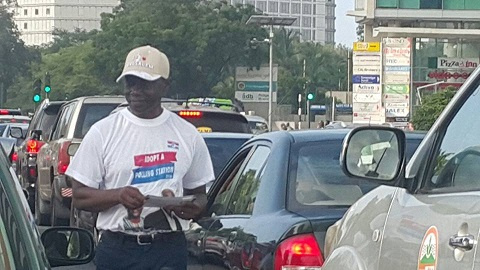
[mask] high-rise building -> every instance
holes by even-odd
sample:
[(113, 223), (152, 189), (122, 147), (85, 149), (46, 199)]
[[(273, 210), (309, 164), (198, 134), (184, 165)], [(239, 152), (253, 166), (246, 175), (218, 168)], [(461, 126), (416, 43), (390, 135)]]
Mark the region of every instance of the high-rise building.
[(264, 13), (270, 15), (286, 16), (298, 18), (293, 25), (285, 28), (293, 29), (299, 32), (301, 41), (311, 41), (326, 44), (332, 44), (336, 41), (334, 40), (335, 32), (335, 0), (230, 0), (230, 3), (234, 5), (239, 4), (249, 4), (255, 6), (255, 8)]
[(120, 4), (119, 0), (17, 0), (15, 5), (10, 8), (14, 11), (14, 20), (21, 35), (21, 39), (28, 45), (41, 45), (53, 41), (53, 36), (52, 34), (55, 29), (73, 31), (76, 29), (82, 29), (88, 31), (100, 28), (101, 14), (105, 12), (111, 13), (114, 7)]

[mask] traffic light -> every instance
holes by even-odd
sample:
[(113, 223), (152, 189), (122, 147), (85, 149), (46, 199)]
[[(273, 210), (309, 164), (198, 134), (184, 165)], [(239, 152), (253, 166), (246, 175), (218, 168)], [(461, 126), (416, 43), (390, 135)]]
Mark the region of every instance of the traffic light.
[(314, 94), (312, 93), (308, 93), (307, 96), (308, 101), (309, 100), (313, 100), (314, 98)]
[(49, 76), (48, 71), (45, 76), (45, 82), (44, 89), (45, 93), (49, 93), (51, 91), (50, 78), (50, 74)]
[(34, 92), (33, 95), (33, 100), (36, 104), (37, 103), (41, 101), (41, 95), (42, 81), (40, 79), (36, 79), (34, 82), (33, 87)]

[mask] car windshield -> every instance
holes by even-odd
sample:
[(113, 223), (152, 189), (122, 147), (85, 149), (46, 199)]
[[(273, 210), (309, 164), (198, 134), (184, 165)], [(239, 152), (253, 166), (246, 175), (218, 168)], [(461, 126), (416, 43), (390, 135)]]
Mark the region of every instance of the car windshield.
[[(293, 176), (290, 181), (293, 183), (294, 191), (289, 196), (289, 205), (293, 208), (300, 208), (324, 206), (329, 207), (342, 207), (349, 206), (366, 193), (379, 185), (366, 180), (351, 178), (345, 175), (342, 171), (339, 162), (340, 153), (342, 148), (342, 140), (330, 141), (316, 142), (303, 144), (292, 151), (291, 167)], [(408, 161), (422, 140), (420, 139), (409, 139), (407, 143), (406, 157)]]
[(76, 138), (84, 139), (83, 138), (93, 124), (109, 115), (112, 110), (116, 108), (119, 104), (111, 103), (105, 103), (103, 104), (84, 104), (80, 112), (78, 121), (75, 129), (74, 136)]
[(240, 148), (240, 146), (248, 140), (248, 138), (204, 138), (211, 157), (214, 169), (214, 173), (216, 177), (217, 177), (230, 158), (232, 157), (236, 150)]

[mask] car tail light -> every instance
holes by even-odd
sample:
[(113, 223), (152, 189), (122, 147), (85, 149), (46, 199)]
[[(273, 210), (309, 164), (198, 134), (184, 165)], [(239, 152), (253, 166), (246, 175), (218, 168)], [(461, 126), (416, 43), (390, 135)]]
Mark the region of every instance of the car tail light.
[(58, 153), (58, 157), (57, 170), (58, 174), (65, 174), (70, 162), (70, 156), (69, 156), (67, 151), (69, 146), (71, 142), (69, 141), (64, 141), (60, 146), (59, 152)]
[(0, 115), (9, 115), (9, 111), (5, 109), (0, 109)]
[(299, 235), (288, 238), (280, 243), (276, 250), (275, 254), (274, 269), (277, 270), (291, 270), (310, 269), (308, 270), (320, 269), (324, 262), (324, 259), (314, 235), (312, 234), (302, 234), (304, 235)]
[(17, 152), (13, 152), (12, 156), (11, 157), (11, 162), (13, 163), (17, 161), (18, 159), (18, 153)]
[(40, 149), (44, 144), (44, 142), (38, 140), (34, 140), (32, 139), (33, 140), (29, 140), (26, 145), (27, 145), (27, 152), (30, 153), (38, 153)]
[(180, 111), (179, 114), (181, 117), (186, 118), (201, 118), (203, 114), (201, 111), (190, 111), (184, 110), (186, 111)]

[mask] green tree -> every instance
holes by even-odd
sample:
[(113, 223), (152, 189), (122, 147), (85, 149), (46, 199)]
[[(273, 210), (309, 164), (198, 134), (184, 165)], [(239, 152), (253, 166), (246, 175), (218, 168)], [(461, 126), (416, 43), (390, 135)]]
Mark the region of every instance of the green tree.
[(418, 109), (414, 112), (412, 121), (414, 126), (416, 130), (429, 130), (436, 120), (453, 97), (456, 92), (451, 89), (447, 89), (443, 91), (425, 96), (423, 103)]
[[(3, 105), (6, 99), (6, 93), (9, 92), (11, 86), (16, 78), (22, 75), (28, 74), (28, 66), (31, 61), (34, 60), (36, 55), (33, 50), (27, 49), (23, 41), (19, 40), (19, 33), (12, 19), (12, 13), (8, 11), (6, 6), (0, 4), (0, 105)], [(32, 94), (32, 80), (29, 86), (30, 93), (29, 98)]]
[(235, 7), (225, 3), (190, 0), (124, 0), (120, 8), (112, 14), (104, 15), (102, 21), (102, 31), (94, 38), (95, 56), (93, 60), (103, 82), (112, 82), (120, 74), (125, 57), (128, 51), (137, 46), (149, 44), (162, 50), (168, 55), (171, 62), (172, 90), (171, 94), (185, 97), (190, 96), (205, 96), (210, 94), (213, 87), (234, 74), (235, 65), (247, 65), (252, 66), (259, 65), (266, 56), (260, 57), (247, 46), (250, 38), (266, 36), (265, 30), (257, 26), (245, 24), (250, 15), (255, 14), (255, 10), (251, 7)]

